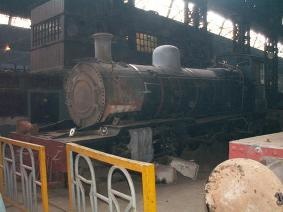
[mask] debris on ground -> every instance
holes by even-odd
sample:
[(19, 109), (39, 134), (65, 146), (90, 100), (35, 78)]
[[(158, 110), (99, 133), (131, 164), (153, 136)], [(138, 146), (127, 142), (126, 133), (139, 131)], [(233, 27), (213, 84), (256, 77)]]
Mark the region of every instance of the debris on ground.
[(164, 183), (169, 184), (175, 182), (177, 179), (177, 174), (176, 170), (172, 167), (168, 165), (156, 164), (155, 163), (155, 167), (156, 181), (160, 183)]
[(170, 166), (176, 169), (176, 171), (183, 175), (183, 176), (191, 178), (192, 180), (196, 180), (197, 178), (199, 167), (199, 165), (193, 161), (184, 160), (180, 158), (171, 157), (171, 159)]

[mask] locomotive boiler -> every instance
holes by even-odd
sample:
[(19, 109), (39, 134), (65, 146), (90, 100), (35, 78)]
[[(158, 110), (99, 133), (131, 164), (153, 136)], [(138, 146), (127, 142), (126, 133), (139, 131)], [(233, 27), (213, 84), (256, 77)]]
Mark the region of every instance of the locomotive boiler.
[(154, 51), (152, 57), (152, 66), (144, 65), (138, 65), (113, 62), (111, 56), (111, 41), (112, 35), (105, 33), (99, 33), (94, 35), (95, 43), (95, 58), (78, 63), (73, 69), (68, 77), (65, 87), (67, 100), (66, 101), (70, 116), (77, 126), (82, 127), (88, 127), (100, 123), (112, 123), (113, 121), (123, 123), (145, 120), (160, 119), (164, 120), (172, 118), (197, 117), (211, 116), (227, 114), (239, 113), (243, 110), (244, 88), (244, 81), (242, 72), (238, 69), (234, 68), (216, 68), (200, 69), (182, 68), (180, 64), (180, 53), (177, 47), (168, 45), (157, 47)]

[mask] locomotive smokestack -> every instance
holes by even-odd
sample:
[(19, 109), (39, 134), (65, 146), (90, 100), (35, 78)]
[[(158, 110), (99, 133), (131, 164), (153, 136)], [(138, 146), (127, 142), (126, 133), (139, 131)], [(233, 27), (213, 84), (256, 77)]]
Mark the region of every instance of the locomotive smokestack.
[(111, 41), (113, 37), (113, 35), (109, 33), (97, 33), (92, 35), (93, 39), (94, 38), (95, 58), (107, 62), (111, 62), (112, 60), (111, 45)]

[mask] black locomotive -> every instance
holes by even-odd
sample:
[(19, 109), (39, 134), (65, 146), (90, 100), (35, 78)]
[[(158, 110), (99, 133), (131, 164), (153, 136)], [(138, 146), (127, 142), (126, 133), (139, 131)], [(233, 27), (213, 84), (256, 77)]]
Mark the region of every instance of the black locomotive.
[[(141, 160), (152, 160), (152, 147), (154, 135), (164, 135), (163, 130), (168, 126), (172, 132), (181, 126), (185, 134), (190, 134), (190, 127), (196, 126), (198, 122), (204, 124), (211, 122), (215, 125), (216, 121), (222, 121), (226, 124), (230, 120), (241, 119), (249, 113), (254, 114), (264, 113), (266, 108), (266, 102), (264, 94), (264, 87), (260, 82), (260, 70), (245, 72), (235, 66), (230, 66), (223, 64), (219, 67), (200, 69), (181, 68), (179, 51), (177, 47), (166, 45), (157, 47), (153, 52), (152, 60), (153, 66), (138, 65), (113, 62), (111, 56), (111, 41), (112, 35), (107, 33), (99, 33), (94, 35), (95, 39), (95, 58), (83, 60), (77, 64), (69, 74), (65, 83), (66, 99), (66, 104), (71, 118), (78, 129), (78, 133), (72, 131), (71, 136), (79, 137), (82, 143), (94, 144), (96, 140), (112, 137), (120, 137), (127, 132), (131, 141), (123, 139), (133, 158)], [(98, 136), (91, 141), (81, 136), (86, 133)], [(259, 84), (255, 83), (259, 79)]]
[[(237, 55), (221, 57), (216, 65), (210, 68), (204, 68), (211, 64), (212, 54), (212, 38), (208, 32), (193, 28), (150, 12), (143, 11), (123, 3), (115, 4), (119, 1), (92, 0), (76, 1), (57, 0), (47, 2), (31, 11), (32, 25), (31, 72), (26, 74), (25, 83), (21, 83), (26, 91), (27, 115), (33, 123), (56, 123), (40, 128), (40, 135), (48, 135), (49, 145), (54, 141), (61, 143), (74, 142), (95, 148), (102, 148), (110, 152), (125, 155), (136, 159), (150, 161), (154, 152), (174, 152), (182, 150), (183, 146), (194, 142), (196, 137), (202, 141), (210, 141), (218, 131), (228, 134), (235, 129), (251, 128), (251, 123), (257, 123), (257, 119), (262, 117), (266, 110), (264, 64), (260, 59), (247, 55)], [(93, 53), (93, 45), (90, 38), (90, 34), (104, 31), (114, 34), (114, 40), (112, 48), (114, 60), (127, 62), (113, 62), (111, 55), (111, 35), (103, 33), (96, 34), (95, 57), (91, 57)], [(181, 61), (186, 66), (199, 68), (181, 68)]]
[(80, 127), (85, 127), (93, 125), (100, 122), (109, 122), (112, 118), (127, 119), (131, 113), (131, 119), (139, 120), (162, 119), (178, 117), (197, 117), (213, 115), (241, 113), (244, 109), (245, 87), (243, 74), (241, 70), (234, 68), (217, 68), (199, 69), (181, 68), (179, 51), (176, 47), (167, 45), (156, 48), (153, 53), (153, 66), (126, 64), (112, 62), (111, 55), (111, 45), (109, 40), (112, 35), (103, 33), (95, 34), (96, 38), (96, 59), (88, 61), (81, 62), (74, 67), (72, 72), (68, 78), (66, 86), (67, 102), (67, 106), (72, 120)]

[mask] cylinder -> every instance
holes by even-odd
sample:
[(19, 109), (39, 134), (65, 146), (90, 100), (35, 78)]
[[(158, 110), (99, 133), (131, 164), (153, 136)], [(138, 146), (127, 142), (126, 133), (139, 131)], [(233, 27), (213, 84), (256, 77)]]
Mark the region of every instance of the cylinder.
[(164, 45), (156, 48), (153, 52), (152, 60), (153, 64), (153, 66), (162, 68), (169, 69), (176, 71), (180, 71), (181, 67), (180, 60), (180, 53), (178, 48), (174, 46), (170, 45)]
[(111, 45), (111, 41), (113, 37), (113, 35), (109, 33), (97, 33), (92, 35), (93, 39), (94, 38), (95, 58), (104, 62), (111, 62), (112, 60)]

